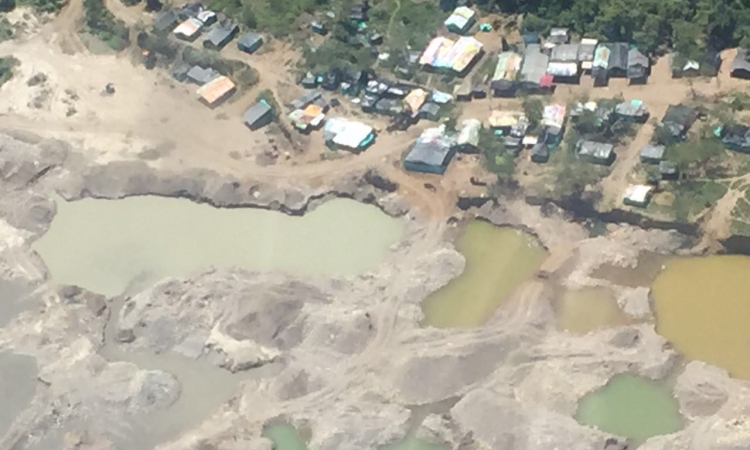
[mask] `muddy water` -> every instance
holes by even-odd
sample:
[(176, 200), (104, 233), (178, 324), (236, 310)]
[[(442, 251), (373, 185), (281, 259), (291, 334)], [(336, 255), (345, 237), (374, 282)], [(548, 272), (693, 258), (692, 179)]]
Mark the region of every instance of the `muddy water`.
[(0, 352), (0, 440), (6, 434), (18, 415), (29, 405), (34, 396), (36, 389), (37, 366), (35, 358), (29, 356)]
[(686, 358), (700, 360), (722, 367), (735, 377), (750, 379), (750, 359), (747, 354), (750, 349), (750, 334), (747, 327), (750, 321), (750, 258), (742, 256), (712, 256), (708, 257), (673, 259), (666, 263), (666, 267), (654, 283), (652, 292), (657, 320), (657, 331), (672, 343)]
[(619, 307), (612, 291), (606, 288), (586, 288), (578, 290), (564, 290), (555, 304), (559, 329), (573, 333), (584, 334), (604, 327), (628, 324), (627, 316)]
[(119, 295), (131, 280), (146, 273), (151, 280), (186, 274), (210, 266), (235, 266), (259, 270), (278, 269), (301, 274), (330, 274), (355, 275), (373, 268), (386, 256), (389, 246), (400, 239), (403, 223), (386, 215), (375, 207), (344, 199), (329, 201), (302, 217), (293, 217), (277, 212), (250, 208), (220, 209), (186, 200), (151, 196), (142, 196), (116, 200), (86, 199), (73, 202), (57, 201), (58, 212), (48, 232), (34, 244), (34, 249), (40, 253), (56, 282), (76, 285), (107, 295)]
[(539, 267), (547, 253), (528, 234), (506, 227), (496, 227), (484, 221), (474, 221), (469, 224), (457, 243), (457, 249), (466, 257), (466, 265), (463, 273), (443, 288), (429, 296), (424, 302), (422, 306), (425, 317), (425, 324), (438, 327), (467, 327), (478, 326), (484, 323), (515, 288), (530, 278)]
[(292, 425), (286, 424), (278, 424), (265, 427), (263, 435), (272, 441), (274, 446), (274, 450), (307, 450), (307, 446), (297, 431)]
[(443, 446), (428, 443), (420, 440), (414, 437), (409, 437), (401, 442), (394, 444), (383, 446), (378, 449), (380, 450), (445, 450)]
[(651, 437), (675, 432), (681, 429), (683, 425), (679, 410), (679, 406), (670, 389), (663, 384), (659, 384), (631, 374), (621, 374), (612, 378), (606, 386), (585, 396), (579, 405), (576, 418), (582, 424), (596, 427), (602, 430), (619, 436), (631, 438), (635, 447)]

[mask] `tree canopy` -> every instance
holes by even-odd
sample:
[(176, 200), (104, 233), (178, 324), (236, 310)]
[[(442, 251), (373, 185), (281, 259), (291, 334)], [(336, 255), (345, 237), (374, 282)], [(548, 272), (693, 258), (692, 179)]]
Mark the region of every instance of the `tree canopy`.
[(653, 51), (664, 44), (691, 50), (693, 45), (703, 46), (707, 44), (718, 49), (739, 44), (750, 44), (750, 4), (745, 0), (480, 0), (480, 4), (488, 8), (497, 8), (504, 12), (524, 14), (524, 26), (526, 30), (543, 32), (554, 26), (567, 26), (577, 33), (611, 41), (633, 42), (646, 51)]

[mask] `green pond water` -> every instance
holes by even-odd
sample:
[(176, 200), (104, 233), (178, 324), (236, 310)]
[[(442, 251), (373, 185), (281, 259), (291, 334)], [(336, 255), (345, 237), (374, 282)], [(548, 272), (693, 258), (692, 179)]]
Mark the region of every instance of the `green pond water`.
[(628, 324), (628, 319), (624, 312), (620, 309), (611, 290), (597, 287), (577, 290), (565, 290), (559, 297), (555, 304), (559, 328), (572, 333), (583, 334), (605, 327)]
[(455, 246), (466, 257), (466, 265), (463, 273), (444, 287), (429, 296), (423, 303), (422, 307), (425, 317), (424, 324), (439, 327), (471, 327), (483, 324), (503, 301), (507, 299), (514, 289), (532, 276), (546, 257), (546, 252), (532, 237), (518, 230), (506, 227), (497, 227), (483, 221), (473, 221), (467, 225), (466, 229)]
[(306, 445), (295, 428), (288, 424), (278, 424), (264, 428), (263, 435), (271, 440), (274, 445), (274, 450), (308, 450)]
[(71, 202), (58, 200), (56, 216), (49, 230), (32, 246), (42, 257), (56, 282), (76, 285), (107, 295), (119, 295), (134, 279), (158, 280), (168, 276), (179, 276), (211, 266), (234, 266), (259, 270), (278, 269), (306, 275), (325, 274), (355, 275), (373, 268), (386, 256), (389, 246), (401, 238), (403, 222), (389, 217), (373, 206), (345, 199), (337, 199), (327, 202), (302, 217), (293, 217), (278, 212), (249, 208), (220, 209), (186, 200), (151, 196), (141, 196), (115, 200), (87, 199)]
[(734, 255), (671, 259), (653, 284), (652, 293), (657, 321), (657, 332), (670, 341), (687, 359), (703, 361), (726, 369), (731, 376), (750, 379), (750, 327), (750, 257)]
[(669, 388), (663, 384), (656, 383), (632, 374), (621, 374), (612, 378), (606, 386), (585, 396), (580, 402), (576, 418), (582, 424), (596, 427), (606, 432), (632, 439), (634, 445), (638, 446), (651, 437), (675, 432), (681, 429), (683, 425), (678, 403)]

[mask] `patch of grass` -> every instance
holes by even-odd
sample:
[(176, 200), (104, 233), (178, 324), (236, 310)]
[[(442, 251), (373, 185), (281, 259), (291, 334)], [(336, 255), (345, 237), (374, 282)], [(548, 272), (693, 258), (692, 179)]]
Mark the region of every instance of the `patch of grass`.
[(124, 22), (118, 19), (107, 9), (102, 0), (84, 0), (83, 4), (85, 16), (85, 30), (96, 36), (104, 42), (111, 48), (116, 51), (124, 50), (129, 44), (129, 31)]
[(715, 202), (724, 196), (727, 191), (727, 187), (719, 183), (708, 181), (701, 181), (686, 180), (675, 182), (672, 186), (672, 191), (674, 195), (672, 206), (675, 218), (680, 221), (686, 222), (691, 219), (704, 210), (713, 206)]
[(388, 0), (376, 3), (371, 7), (369, 27), (385, 36), (385, 44), (393, 54), (408, 48), (419, 50), (423, 49), (434, 35), (435, 36), (445, 18), (445, 14), (440, 9), (437, 2), (416, 2), (412, 0)]
[(9, 57), (0, 58), (0, 86), (1, 86), (12, 78), (14, 74), (14, 69), (18, 63), (17, 59), (11, 56), (7, 56)]
[(739, 235), (750, 236), (750, 224), (741, 221), (733, 220), (731, 226), (731, 233)]
[(665, 154), (665, 159), (677, 163), (681, 170), (685, 171), (689, 169), (698, 170), (705, 169), (706, 165), (710, 160), (723, 154), (725, 150), (721, 142), (716, 139), (710, 138), (703, 138), (679, 143), (667, 147)]

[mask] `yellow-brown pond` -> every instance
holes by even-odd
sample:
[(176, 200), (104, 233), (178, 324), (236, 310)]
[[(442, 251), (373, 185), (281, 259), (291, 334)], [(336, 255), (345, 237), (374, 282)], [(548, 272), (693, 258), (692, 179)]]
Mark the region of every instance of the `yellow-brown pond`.
[(484, 323), (515, 288), (531, 277), (540, 266), (546, 255), (545, 250), (530, 236), (516, 229), (505, 227), (497, 227), (483, 221), (472, 221), (457, 242), (457, 249), (462, 253), (466, 260), (464, 272), (444, 287), (432, 294), (424, 301), (422, 306), (425, 317), (425, 324), (438, 327), (467, 327), (478, 326)]
[(750, 332), (748, 327), (750, 317), (750, 258), (743, 256), (711, 256), (696, 258), (673, 259), (668, 262), (665, 269), (656, 279), (652, 291), (657, 319), (657, 331), (668, 340), (689, 359), (700, 360), (726, 369), (732, 376), (750, 379)]
[(598, 288), (586, 288), (578, 290), (565, 290), (556, 303), (558, 326), (561, 330), (579, 334), (585, 334), (600, 328), (611, 326), (622, 325), (628, 323), (627, 317), (619, 307), (611, 289)]

